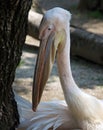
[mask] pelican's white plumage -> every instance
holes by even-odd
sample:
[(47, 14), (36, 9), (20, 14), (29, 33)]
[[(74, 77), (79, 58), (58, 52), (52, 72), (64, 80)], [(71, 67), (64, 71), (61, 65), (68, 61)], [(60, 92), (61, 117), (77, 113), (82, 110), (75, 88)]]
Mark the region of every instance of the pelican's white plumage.
[[(40, 34), (39, 36), (41, 40), (41, 44), (35, 72), (35, 79), (33, 85), (33, 94), (32, 99), (33, 103), (32, 107), (30, 103), (21, 98), (17, 96), (16, 97), (17, 102), (18, 104), (18, 108), (20, 115), (21, 123), (18, 129), (19, 130), (48, 130), (49, 128), (53, 128), (53, 130), (79, 129), (86, 130), (103, 130), (103, 102), (95, 97), (85, 93), (77, 86), (73, 78), (71, 70), (70, 61), (70, 24), (71, 14), (67, 11), (61, 8), (56, 7), (46, 12), (41, 23), (40, 28)], [(59, 75), (66, 102), (62, 101), (54, 101), (42, 103), (39, 104), (43, 89), (46, 83), (53, 64), (55, 57), (56, 53), (57, 55), (57, 62)], [(31, 111), (31, 106), (33, 109), (35, 112)], [(38, 109), (37, 107), (38, 104)]]
[(17, 102), (19, 114), (20, 116), (20, 124), (18, 130), (47, 130), (51, 128), (54, 130), (56, 130), (58, 128), (62, 129), (60, 130), (65, 130), (69, 128), (71, 125), (71, 128), (76, 128), (75, 126), (75, 122), (73, 120), (69, 110), (68, 109), (67, 105), (65, 101), (60, 101), (60, 100), (45, 102), (41, 102), (38, 107), (36, 112), (35, 113), (32, 109), (32, 104), (23, 98), (19, 96), (16, 94), (15, 93), (15, 98)]

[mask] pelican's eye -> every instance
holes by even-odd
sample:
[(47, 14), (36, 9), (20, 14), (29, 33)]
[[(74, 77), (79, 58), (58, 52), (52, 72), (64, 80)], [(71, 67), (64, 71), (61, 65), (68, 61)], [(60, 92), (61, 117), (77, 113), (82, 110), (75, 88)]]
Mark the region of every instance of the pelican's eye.
[(53, 28), (49, 27), (48, 26), (48, 30), (51, 30)]
[(47, 31), (53, 31), (54, 30), (54, 26), (52, 25), (53, 24), (49, 25), (47, 29), (49, 30)]

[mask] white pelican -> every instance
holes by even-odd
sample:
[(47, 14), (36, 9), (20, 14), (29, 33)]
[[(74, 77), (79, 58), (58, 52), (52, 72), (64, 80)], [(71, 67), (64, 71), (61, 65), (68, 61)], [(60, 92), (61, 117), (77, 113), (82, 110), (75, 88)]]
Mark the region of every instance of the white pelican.
[[(36, 66), (33, 87), (33, 91), (32, 100), (33, 104), (32, 106), (33, 112), (31, 109), (31, 104), (29, 103), (17, 96), (16, 99), (18, 103), (18, 107), (20, 114), (21, 123), (18, 129), (19, 130), (47, 130), (51, 128), (51, 129), (56, 130), (66, 130), (73, 129), (78, 130), (76, 129), (89, 130), (103, 130), (103, 102), (95, 97), (92, 96), (82, 91), (76, 84), (72, 76), (72, 74), (70, 64), (70, 24), (71, 14), (67, 11), (61, 8), (57, 7), (47, 11), (44, 16), (40, 25), (40, 34), (39, 38), (41, 39), (40, 49)], [(56, 57), (58, 68), (59, 75), (66, 102), (66, 103), (62, 101), (58, 101), (41, 103), (39, 104), (45, 84), (46, 84), (48, 77), (55, 59), (55, 55), (57, 56)]]

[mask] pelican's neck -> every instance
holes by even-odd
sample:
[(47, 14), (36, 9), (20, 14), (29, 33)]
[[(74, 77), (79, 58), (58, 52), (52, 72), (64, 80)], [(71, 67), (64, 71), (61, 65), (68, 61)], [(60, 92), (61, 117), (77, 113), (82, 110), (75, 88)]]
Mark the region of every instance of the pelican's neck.
[[(102, 121), (102, 117), (101, 115), (103, 107), (99, 100), (83, 92), (76, 84), (73, 78), (71, 70), (70, 61), (70, 30), (69, 23), (65, 31), (65, 38), (64, 43), (60, 43), (59, 45), (60, 45), (58, 49), (57, 56), (57, 62), (59, 75), (60, 79), (64, 94), (64, 96), (70, 111), (73, 116), (73, 120), (74, 118), (76, 122), (77, 120), (78, 125), (80, 125), (86, 121), (88, 126), (89, 121), (91, 123), (95, 121), (97, 122), (100, 121), (100, 122)], [(82, 128), (87, 128), (85, 129), (89, 128), (84, 126), (86, 126), (84, 123), (81, 127)], [(98, 111), (98, 107), (97, 107), (98, 105), (100, 109)], [(89, 109), (84, 109), (87, 108)], [(63, 45), (65, 46), (62, 46)]]
[(68, 27), (66, 29), (65, 45), (62, 50), (58, 51), (57, 56), (57, 62), (59, 74), (60, 79), (64, 94), (64, 95), (66, 99), (67, 100), (68, 100), (68, 96), (70, 96), (69, 93), (73, 92), (71, 93), (76, 93), (74, 92), (79, 91), (79, 89), (74, 80), (72, 75), (70, 63), (70, 28), (68, 24)]

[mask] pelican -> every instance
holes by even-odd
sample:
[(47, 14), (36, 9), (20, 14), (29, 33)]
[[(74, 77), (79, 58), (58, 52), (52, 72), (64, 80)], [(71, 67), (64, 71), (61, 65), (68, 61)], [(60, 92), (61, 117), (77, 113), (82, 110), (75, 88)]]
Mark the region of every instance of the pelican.
[[(41, 22), (40, 27), (39, 29), (40, 33), (39, 37), (41, 41), (40, 46), (39, 54), (37, 60), (34, 77), (32, 96), (32, 104), (17, 96), (16, 95), (16, 99), (18, 104), (18, 109), (20, 113), (20, 121), (21, 123), (18, 129), (19, 130), (47, 130), (51, 129), (56, 130), (75, 130), (79, 129), (86, 130), (103, 130), (103, 102), (95, 97), (88, 94), (84, 92), (78, 87), (73, 78), (71, 70), (70, 61), (70, 22), (71, 16), (70, 12), (58, 7), (55, 7), (55, 8), (48, 10), (45, 14)], [(40, 102), (43, 91), (44, 88), (47, 81), (53, 65), (55, 58), (56, 55), (56, 58), (60, 80), (64, 95), (65, 99), (65, 101), (60, 101)]]

